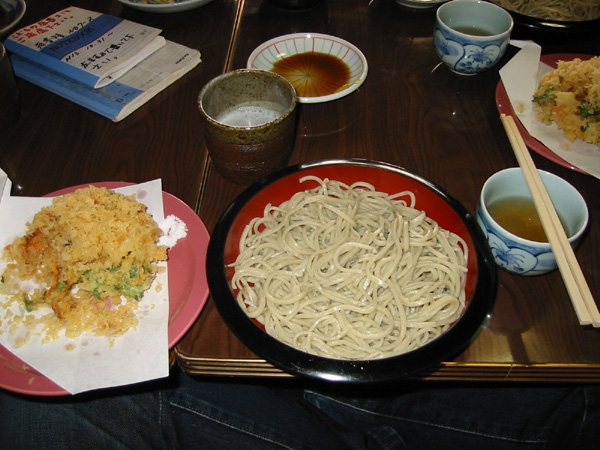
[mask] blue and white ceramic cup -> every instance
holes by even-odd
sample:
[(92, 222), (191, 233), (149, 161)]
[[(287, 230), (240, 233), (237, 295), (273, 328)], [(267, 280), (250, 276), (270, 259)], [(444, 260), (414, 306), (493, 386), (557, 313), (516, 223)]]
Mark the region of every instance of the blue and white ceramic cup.
[(454, 72), (464, 75), (472, 75), (490, 68), (496, 64), (503, 56), (508, 46), (514, 23), (511, 15), (501, 7), (485, 1), (473, 0), (453, 0), (439, 7), (436, 14), (436, 22), (434, 30), (434, 42), (436, 51), (440, 59)]
[[(477, 222), (485, 234), (496, 264), (501, 268), (513, 274), (532, 276), (545, 274), (556, 269), (557, 265), (555, 257), (548, 242), (538, 242), (522, 238), (504, 229), (493, 219), (488, 210), (488, 206), (501, 199), (518, 197), (532, 198), (521, 168), (517, 167), (503, 170), (492, 175), (485, 183), (482, 189), (477, 214)], [(581, 240), (588, 223), (588, 208), (581, 194), (571, 185), (561, 178), (551, 173), (539, 170), (543, 182), (558, 213), (564, 222), (569, 241), (573, 247), (577, 246)]]

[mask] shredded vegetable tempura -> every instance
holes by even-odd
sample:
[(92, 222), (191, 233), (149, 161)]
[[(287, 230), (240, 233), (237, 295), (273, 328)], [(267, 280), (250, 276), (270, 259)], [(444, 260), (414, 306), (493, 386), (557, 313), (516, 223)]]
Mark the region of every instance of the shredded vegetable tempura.
[(27, 321), (29, 313), (47, 310), (50, 314), (44, 320), (47, 334), (55, 334), (64, 327), (67, 337), (75, 337), (86, 331), (99, 335), (119, 336), (137, 324), (134, 314), (138, 302), (155, 278), (158, 268), (156, 263), (167, 258), (166, 247), (155, 244), (162, 232), (143, 204), (133, 198), (107, 189), (91, 186), (54, 199), (51, 205), (41, 209), (28, 225), (25, 235), (17, 238), (4, 251), (3, 258), (8, 263), (0, 281), (0, 292), (8, 296), (10, 304), (20, 304), (23, 315), (18, 320)]

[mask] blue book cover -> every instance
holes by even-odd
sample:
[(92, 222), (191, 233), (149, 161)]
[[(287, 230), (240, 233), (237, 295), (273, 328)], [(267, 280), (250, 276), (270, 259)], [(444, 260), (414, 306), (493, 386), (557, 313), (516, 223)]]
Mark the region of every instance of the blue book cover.
[(11, 52), (88, 86), (99, 88), (111, 83), (165, 44), (164, 38), (159, 35), (161, 30), (112, 16), (74, 7), (70, 7), (12, 33), (4, 42), (5, 47)]
[(145, 59), (117, 80), (101, 88), (94, 88), (34, 62), (17, 54), (12, 55), (11, 60), (15, 74), (19, 77), (61, 96), (116, 122), (126, 117), (161, 91), (195, 67), (201, 60), (199, 51), (168, 41), (166, 45)]

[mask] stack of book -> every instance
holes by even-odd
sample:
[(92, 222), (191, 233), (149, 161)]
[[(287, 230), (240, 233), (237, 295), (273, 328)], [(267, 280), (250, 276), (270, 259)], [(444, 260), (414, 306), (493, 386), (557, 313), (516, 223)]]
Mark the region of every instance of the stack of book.
[(11, 34), (3, 44), (10, 51), (14, 71), (17, 76), (92, 110), (116, 122), (121, 120), (200, 63), (200, 52), (167, 40), (160, 36), (161, 30), (112, 16), (74, 7), (70, 7)]

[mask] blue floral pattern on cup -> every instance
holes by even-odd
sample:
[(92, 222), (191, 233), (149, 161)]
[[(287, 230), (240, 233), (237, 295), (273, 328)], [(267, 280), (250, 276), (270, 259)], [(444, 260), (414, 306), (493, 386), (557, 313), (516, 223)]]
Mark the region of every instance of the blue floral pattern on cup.
[(524, 245), (523, 242), (518, 242), (514, 241), (507, 236), (500, 236), (493, 231), (493, 228), (478, 208), (476, 219), (486, 237), (496, 264), (501, 268), (509, 272), (521, 275), (530, 276), (535, 276), (547, 273), (556, 269), (557, 265), (555, 257), (552, 251), (542, 250)]
[(466, 74), (474, 74), (490, 68), (497, 63), (504, 54), (509, 41), (505, 38), (488, 42), (483, 46), (470, 42), (468, 35), (463, 39), (458, 35), (446, 35), (442, 29), (436, 25), (434, 35), (434, 42), (436, 51), (441, 60), (457, 73)]
[[(518, 198), (528, 197), (530, 190), (520, 167), (513, 167), (504, 169), (495, 173), (487, 179), (482, 188), (476, 215), (478, 224), (485, 236), (497, 266), (513, 274), (529, 276), (542, 275), (557, 269), (557, 262), (549, 242), (539, 242), (522, 238), (512, 233), (497, 223), (489, 213), (488, 206), (502, 199)], [(588, 211), (585, 201), (579, 192), (569, 183), (552, 173), (538, 170), (540, 176), (549, 193), (551, 199), (564, 223), (572, 247), (577, 248), (583, 238), (588, 222)]]
[(508, 247), (502, 239), (493, 233), (488, 233), (488, 242), (493, 255), (496, 262), (500, 267), (522, 273), (526, 273), (534, 269), (537, 264), (537, 258), (531, 253), (516, 247)]

